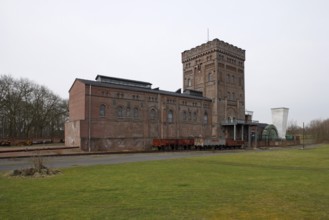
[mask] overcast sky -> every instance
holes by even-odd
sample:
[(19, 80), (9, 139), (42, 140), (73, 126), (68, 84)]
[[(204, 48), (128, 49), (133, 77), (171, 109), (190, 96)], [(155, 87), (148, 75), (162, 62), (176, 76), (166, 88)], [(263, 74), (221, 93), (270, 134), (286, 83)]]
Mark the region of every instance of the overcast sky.
[(210, 40), (217, 38), (246, 50), (245, 74), (246, 108), (254, 112), (254, 120), (271, 123), (271, 107), (289, 107), (289, 121), (295, 121), (300, 125), (315, 119), (329, 119), (329, 1), (325, 0), (214, 0), (165, 0), (161, 1), (153, 0), (88, 0), (0, 0), (0, 74), (9, 74), (16, 78), (27, 78), (39, 84), (44, 85), (63, 98), (68, 98), (68, 91), (75, 78), (93, 79), (99, 74), (150, 82), (153, 86), (165, 90), (174, 91), (182, 87), (182, 75), (181, 52), (190, 49), (207, 41), (207, 28), (209, 28)]

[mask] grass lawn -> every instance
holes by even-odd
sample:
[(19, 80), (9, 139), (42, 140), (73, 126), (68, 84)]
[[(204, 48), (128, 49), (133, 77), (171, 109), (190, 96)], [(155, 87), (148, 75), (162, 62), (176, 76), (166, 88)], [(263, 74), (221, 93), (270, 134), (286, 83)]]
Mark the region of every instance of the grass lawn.
[(60, 175), (44, 178), (12, 178), (0, 175), (0, 219), (329, 219), (329, 145), (324, 145), (316, 148), (301, 150), (294, 149), (271, 151), (252, 151), (235, 154), (228, 154), (194, 158), (157, 161), (63, 169)]

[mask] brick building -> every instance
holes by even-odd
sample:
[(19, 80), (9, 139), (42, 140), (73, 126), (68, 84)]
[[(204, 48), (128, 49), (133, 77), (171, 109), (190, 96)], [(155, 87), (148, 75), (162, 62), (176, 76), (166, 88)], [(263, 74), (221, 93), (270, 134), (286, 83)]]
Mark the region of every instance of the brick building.
[(218, 138), (227, 138), (243, 140), (248, 138), (248, 124), (245, 117), (245, 106), (244, 71), (245, 51), (228, 43), (216, 39), (182, 53), (183, 73), (183, 91), (170, 92), (152, 88), (151, 83), (98, 75), (95, 80), (76, 79), (69, 91), (69, 120), (65, 126), (65, 146), (79, 146), (84, 150), (94, 151), (101, 150), (115, 151), (128, 150), (145, 150), (150, 149), (153, 138), (191, 138), (195, 137)]

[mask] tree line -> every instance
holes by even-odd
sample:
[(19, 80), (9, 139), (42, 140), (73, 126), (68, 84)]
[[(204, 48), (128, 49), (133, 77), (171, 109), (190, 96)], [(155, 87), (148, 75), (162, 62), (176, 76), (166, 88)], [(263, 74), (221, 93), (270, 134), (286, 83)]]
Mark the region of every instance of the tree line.
[(27, 79), (15, 79), (9, 75), (0, 75), (0, 137), (3, 139), (27, 139), (50, 138), (64, 138), (64, 124), (68, 114), (68, 101), (61, 98), (45, 87), (46, 86), (39, 85)]
[(318, 143), (327, 142), (329, 141), (329, 119), (321, 120), (323, 119), (316, 119), (318, 120), (313, 120), (308, 124), (304, 127), (304, 132), (302, 127), (297, 125), (297, 123), (293, 121), (291, 122), (290, 123), (287, 129), (287, 134), (295, 135), (296, 136), (300, 136), (304, 135), (306, 139), (312, 139), (316, 142)]

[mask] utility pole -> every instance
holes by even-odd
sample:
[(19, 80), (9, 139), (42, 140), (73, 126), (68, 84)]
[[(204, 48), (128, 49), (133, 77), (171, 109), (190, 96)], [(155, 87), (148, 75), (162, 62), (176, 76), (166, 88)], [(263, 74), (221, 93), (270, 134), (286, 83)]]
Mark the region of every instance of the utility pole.
[(304, 121), (303, 123), (303, 130), (302, 134), (303, 138), (303, 142), (302, 149), (304, 149), (305, 138), (304, 137)]

